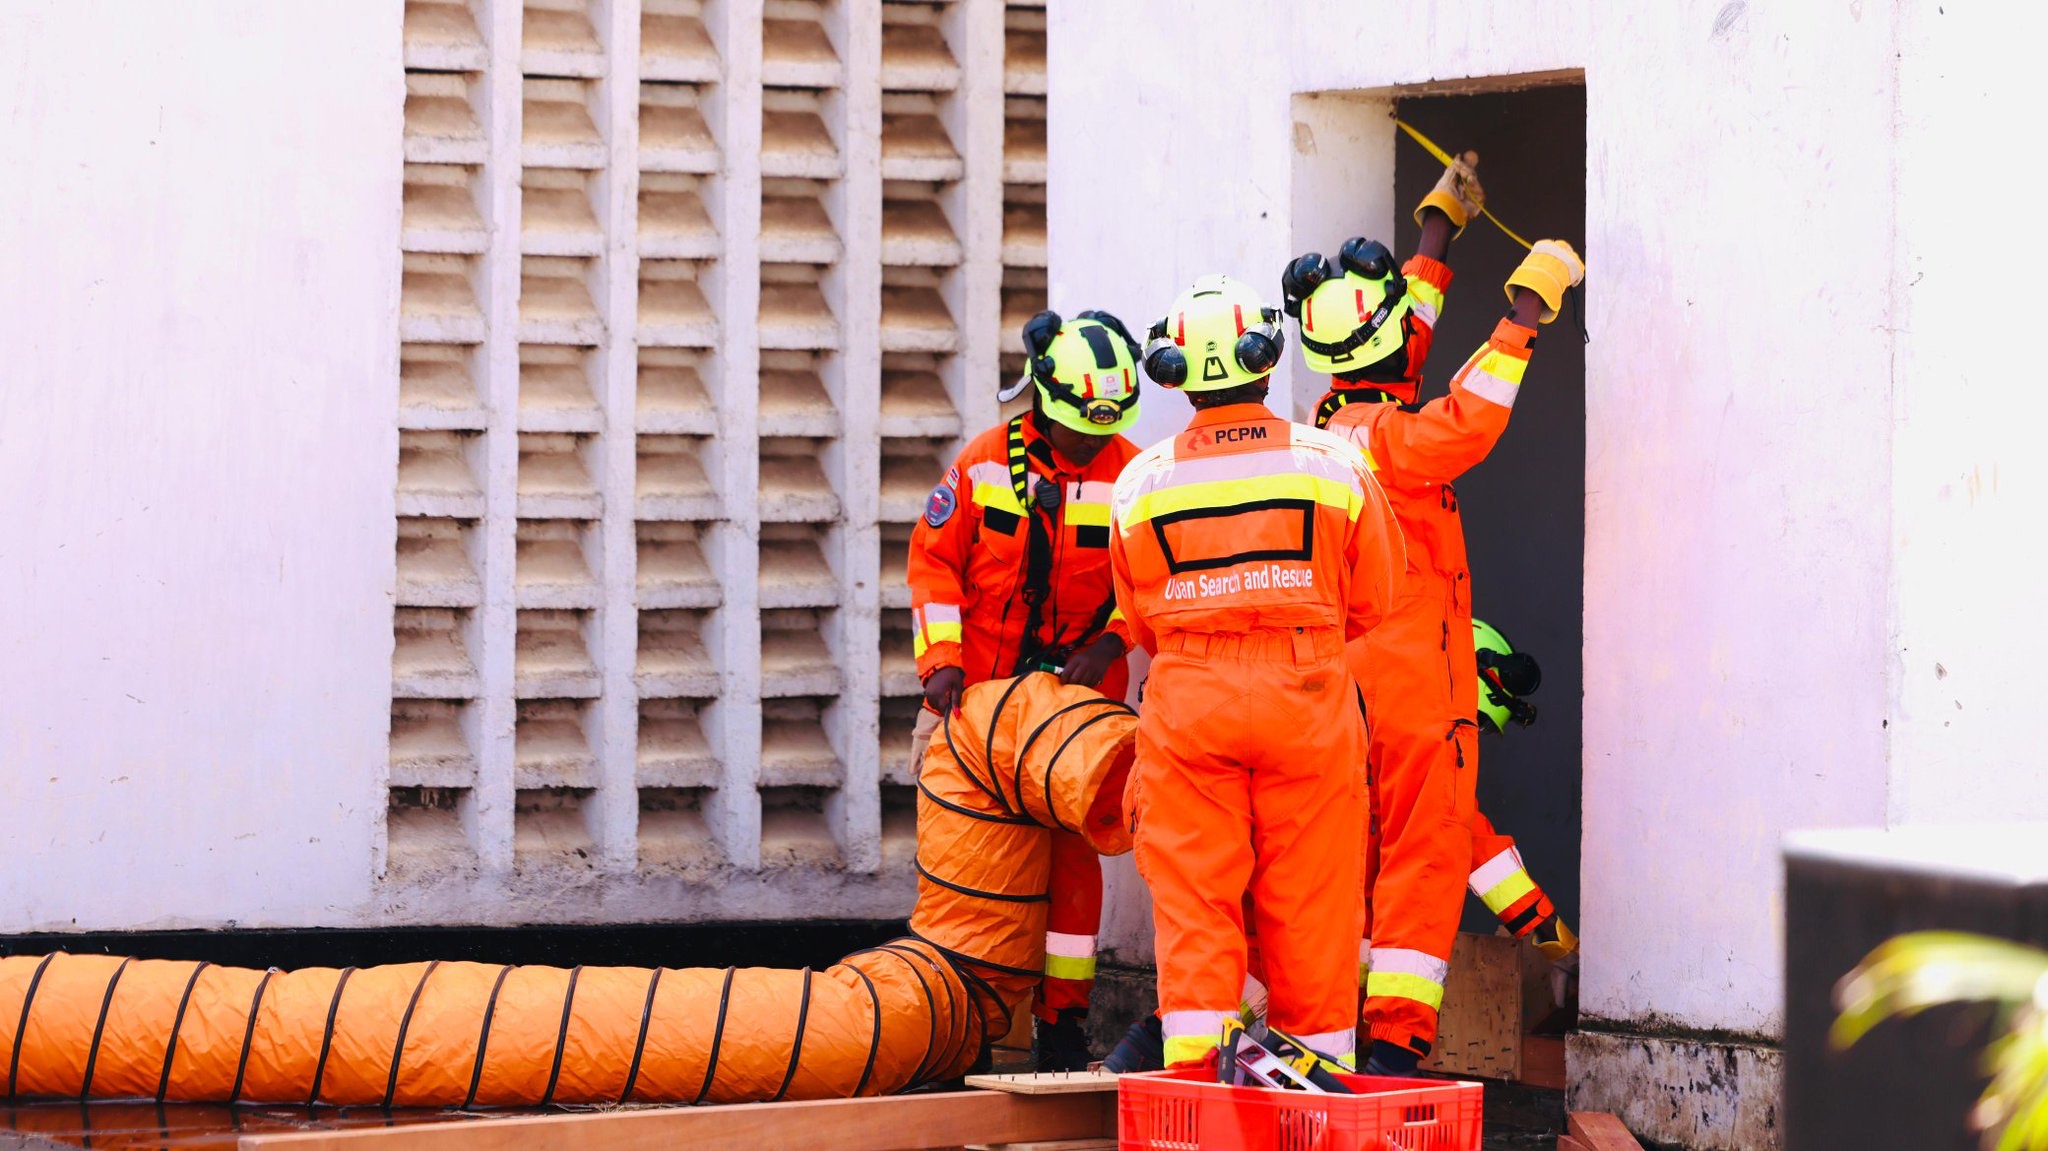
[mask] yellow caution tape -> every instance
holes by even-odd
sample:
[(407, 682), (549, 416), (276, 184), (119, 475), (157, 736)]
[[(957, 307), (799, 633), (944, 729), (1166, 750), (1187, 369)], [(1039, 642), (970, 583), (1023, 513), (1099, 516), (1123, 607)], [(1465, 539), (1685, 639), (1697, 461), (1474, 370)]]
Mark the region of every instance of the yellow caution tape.
[[(1453, 158), (1434, 142), (1406, 122), (1396, 118), (1395, 123), (1412, 138), (1448, 168), (1454, 163)], [(1532, 249), (1533, 245), (1509, 228), (1482, 205), (1481, 214), (1511, 239), (1526, 249)]]

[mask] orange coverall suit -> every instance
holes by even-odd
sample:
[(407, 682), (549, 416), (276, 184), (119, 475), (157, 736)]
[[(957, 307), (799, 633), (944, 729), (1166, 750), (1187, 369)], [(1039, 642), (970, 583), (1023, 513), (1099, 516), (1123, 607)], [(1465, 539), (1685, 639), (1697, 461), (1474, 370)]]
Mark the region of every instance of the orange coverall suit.
[[(1130, 635), (1115, 605), (1109, 571), (1110, 499), (1114, 479), (1138, 449), (1118, 435), (1083, 469), (1061, 457), (1029, 418), (1021, 417), (982, 433), (967, 445), (930, 498), (925, 514), (913, 528), (908, 565), (916, 656), (921, 679), (949, 665), (963, 668), (966, 686), (1016, 674), (1030, 612), (1024, 599), (1033, 516), (1050, 535), (1052, 567), (1035, 650), (1087, 643), (1102, 633), (1116, 634), (1130, 648)], [(1101, 861), (1079, 835), (1054, 832), (1045, 973), (1037, 1010), (1049, 1023), (1061, 1008), (1087, 1008), (1095, 972), (1095, 941), (1102, 909)], [(1128, 693), (1128, 662), (1113, 661), (1098, 690), (1121, 701)], [(1050, 514), (1036, 503), (1038, 484), (1060, 484), (1063, 498)], [(1013, 433), (1021, 433), (1021, 454), (1013, 450)]]
[(1169, 1065), (1200, 1060), (1218, 1045), (1224, 1017), (1235, 1013), (1246, 972), (1245, 896), (1249, 891), (1270, 964), (1269, 1019), (1325, 1054), (1349, 1061), (1355, 1055), (1355, 942), (1363, 925), (1362, 870), (1364, 717), (1343, 657), (1344, 641), (1376, 626), (1391, 604), (1399, 532), (1361, 453), (1333, 435), (1277, 418), (1261, 405), (1243, 404), (1198, 411), (1187, 430), (1140, 455), (1116, 482), (1110, 561), (1132, 636), (1154, 657), (1140, 709), (1136, 767), (1126, 796), (1139, 866), (1153, 897), (1164, 1055)]
[(1506, 319), (1453, 378), (1448, 395), (1422, 405), (1353, 401), (1356, 394), (1382, 388), (1412, 402), (1451, 271), (1438, 261), (1417, 255), (1404, 266), (1413, 303), (1407, 322), (1406, 383), (1334, 389), (1318, 407), (1318, 423), (1369, 453), (1405, 539), (1407, 562), (1393, 609), (1383, 624), (1347, 651), (1372, 723), (1368, 760), (1372, 829), (1366, 852), (1369, 965), (1362, 1017), (1371, 1037), (1428, 1054), (1436, 1037), (1438, 1011), (1474, 856), (1477, 678), (1466, 551), (1453, 480), (1486, 457), (1506, 426), (1536, 333)]

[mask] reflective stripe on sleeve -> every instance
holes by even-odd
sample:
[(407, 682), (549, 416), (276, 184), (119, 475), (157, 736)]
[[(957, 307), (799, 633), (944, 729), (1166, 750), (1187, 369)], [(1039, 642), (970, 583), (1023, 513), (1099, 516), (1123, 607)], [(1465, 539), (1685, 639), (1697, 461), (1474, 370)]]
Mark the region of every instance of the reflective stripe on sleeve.
[(920, 658), (931, 645), (947, 642), (958, 643), (962, 641), (961, 608), (957, 605), (932, 603), (913, 609), (913, 655)]
[(1373, 948), (1371, 954), (1371, 966), (1366, 985), (1367, 996), (1404, 998), (1419, 1002), (1433, 1009), (1440, 1007), (1444, 993), (1444, 981), (1448, 978), (1449, 965), (1447, 961), (1417, 950), (1396, 948)]

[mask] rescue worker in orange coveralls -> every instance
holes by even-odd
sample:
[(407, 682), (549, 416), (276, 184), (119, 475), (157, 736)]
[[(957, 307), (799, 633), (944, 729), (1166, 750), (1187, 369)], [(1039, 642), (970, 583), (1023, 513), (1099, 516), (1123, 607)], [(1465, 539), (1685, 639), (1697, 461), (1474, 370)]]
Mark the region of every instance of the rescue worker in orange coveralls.
[(1407, 558), (1394, 612), (1348, 653), (1372, 724), (1368, 767), (1372, 821), (1366, 852), (1368, 966), (1361, 1021), (1373, 1044), (1366, 1067), (1375, 1074), (1406, 1075), (1431, 1051), (1474, 847), (1477, 678), (1471, 623), (1471, 592), (1454, 480), (1485, 457), (1505, 428), (1540, 324), (1553, 321), (1566, 289), (1581, 282), (1584, 264), (1564, 241), (1541, 240), (1505, 283), (1511, 310), (1451, 381), (1448, 395), (1417, 406), (1422, 370), (1452, 272), (1443, 262), (1451, 240), (1484, 205), (1472, 153), (1453, 163), (1414, 212), (1422, 231), (1418, 251), (1397, 271), (1385, 246), (1357, 236), (1343, 243), (1336, 268), (1317, 252), (1292, 260), (1283, 272), (1284, 309), (1298, 320), (1305, 366), (1334, 378), (1316, 410), (1316, 424), (1362, 449), (1373, 462), (1400, 522)]
[[(913, 777), (942, 715), (957, 706), (965, 687), (1042, 669), (1121, 701), (1128, 691), (1128, 633), (1112, 592), (1108, 563), (1110, 494), (1113, 480), (1138, 449), (1122, 435), (1138, 415), (1137, 345), (1121, 322), (1105, 312), (1085, 311), (1069, 321), (1048, 310), (1033, 317), (1022, 330), (1028, 356), (1025, 374), (1001, 398), (1034, 388), (1033, 409), (971, 440), (933, 492), (911, 538), (909, 564), (915, 651), (925, 696), (913, 737)], [(1055, 832), (1044, 979), (1036, 1006), (1040, 1070), (1082, 1070), (1088, 1063), (1084, 1024), (1094, 979), (1096, 936), (1102, 909), (1101, 860), (1080, 835)]]
[(1346, 1066), (1355, 1066), (1355, 942), (1363, 919), (1364, 717), (1343, 654), (1345, 640), (1369, 632), (1390, 608), (1399, 544), (1395, 523), (1360, 451), (1337, 436), (1276, 417), (1263, 404), (1284, 344), (1280, 313), (1241, 282), (1213, 274), (1198, 279), (1151, 328), (1143, 365), (1155, 383), (1184, 390), (1197, 410), (1186, 430), (1138, 455), (1115, 483), (1110, 556), (1119, 601), (1134, 639), (1154, 657), (1140, 709), (1136, 767), (1126, 795), (1139, 867), (1153, 894), (1164, 1062), (1185, 1065), (1213, 1059), (1247, 973), (1243, 897), (1250, 891), (1271, 967), (1269, 1018), (1309, 1047)]

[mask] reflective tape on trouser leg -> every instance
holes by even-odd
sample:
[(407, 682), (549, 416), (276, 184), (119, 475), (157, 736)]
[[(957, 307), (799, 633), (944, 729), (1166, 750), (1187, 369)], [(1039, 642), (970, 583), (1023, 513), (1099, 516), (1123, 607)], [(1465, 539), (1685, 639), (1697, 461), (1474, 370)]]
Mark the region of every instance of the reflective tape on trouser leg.
[(1352, 1069), (1356, 1070), (1356, 1029), (1349, 1028), (1339, 1031), (1293, 1036), (1317, 1053)]
[(1082, 981), (1092, 980), (1096, 973), (1096, 937), (1048, 931), (1046, 935), (1046, 956), (1044, 969), (1047, 976), (1052, 978)]
[(1368, 998), (1377, 997), (1403, 998), (1421, 1003), (1433, 1010), (1441, 1006), (1449, 970), (1449, 962), (1416, 950), (1394, 948), (1374, 948), (1371, 952), (1371, 969), (1368, 975), (1366, 989)]
[(1201, 1060), (1221, 1043), (1223, 1024), (1234, 1013), (1223, 1011), (1171, 1011), (1160, 1015), (1164, 1044), (1164, 1061), (1167, 1066)]

